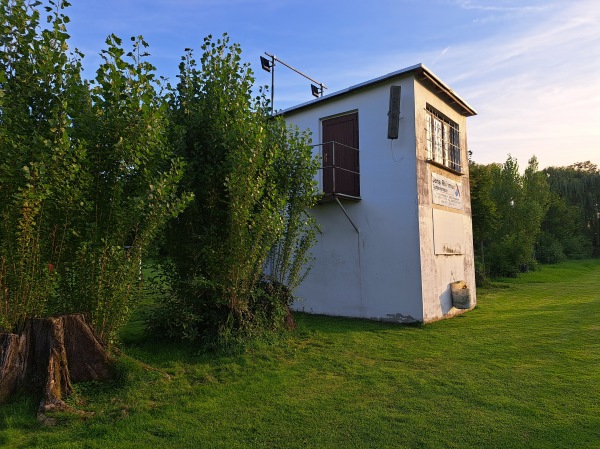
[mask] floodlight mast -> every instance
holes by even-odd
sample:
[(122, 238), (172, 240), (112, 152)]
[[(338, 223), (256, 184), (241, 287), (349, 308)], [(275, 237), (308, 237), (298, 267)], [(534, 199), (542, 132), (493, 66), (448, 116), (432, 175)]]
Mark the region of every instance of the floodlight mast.
[(262, 69), (266, 71), (271, 73), (271, 112), (274, 116), (274, 77), (275, 61), (279, 62), (290, 69), (318, 85), (319, 86), (311, 85), (311, 91), (313, 96), (318, 97), (323, 97), (324, 89), (328, 89), (324, 84), (315, 80), (279, 59), (274, 55), (265, 52), (265, 55), (269, 56), (272, 59), (270, 61), (262, 56), (260, 57)]

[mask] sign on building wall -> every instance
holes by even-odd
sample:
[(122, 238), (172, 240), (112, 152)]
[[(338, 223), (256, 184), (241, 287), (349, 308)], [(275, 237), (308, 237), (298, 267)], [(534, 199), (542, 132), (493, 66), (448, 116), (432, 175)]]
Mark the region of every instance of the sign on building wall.
[(439, 174), (432, 173), (432, 200), (434, 204), (442, 205), (448, 207), (463, 210), (462, 191), (462, 184), (458, 182)]

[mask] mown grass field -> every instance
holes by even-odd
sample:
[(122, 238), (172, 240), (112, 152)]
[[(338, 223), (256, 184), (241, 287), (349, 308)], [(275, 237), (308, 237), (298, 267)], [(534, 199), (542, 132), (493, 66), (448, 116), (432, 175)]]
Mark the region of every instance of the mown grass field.
[(110, 384), (79, 385), (79, 407), (96, 413), (92, 418), (61, 417), (56, 427), (43, 427), (35, 421), (36, 398), (18, 397), (0, 408), (0, 447), (10, 448), (386, 448), (600, 448), (600, 260), (551, 265), (516, 279), (498, 282), (495, 288), (478, 291), (478, 308), (457, 318), (427, 325), (411, 327), (320, 316), (296, 315), (300, 327), (294, 334), (270, 344), (261, 344), (240, 355), (207, 355), (188, 345), (151, 340), (141, 335), (139, 323), (132, 322), (125, 337), (124, 353), (170, 375), (171, 379), (128, 360), (121, 361), (119, 378)]

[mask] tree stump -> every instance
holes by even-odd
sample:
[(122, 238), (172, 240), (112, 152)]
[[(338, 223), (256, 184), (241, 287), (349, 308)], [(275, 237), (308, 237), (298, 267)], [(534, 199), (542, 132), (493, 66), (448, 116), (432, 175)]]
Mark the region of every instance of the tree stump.
[(4, 402), (18, 389), (32, 389), (43, 392), (38, 412), (43, 415), (46, 411), (75, 411), (63, 401), (73, 392), (72, 382), (104, 380), (110, 376), (111, 359), (103, 346), (96, 338), (82, 315), (65, 315), (57, 317), (28, 319), (19, 334), (0, 333), (0, 404)]
[(25, 340), (18, 335), (9, 333), (0, 333), (0, 404), (4, 403), (17, 388), (24, 376), (26, 357), (24, 357), (25, 350), (23, 348)]

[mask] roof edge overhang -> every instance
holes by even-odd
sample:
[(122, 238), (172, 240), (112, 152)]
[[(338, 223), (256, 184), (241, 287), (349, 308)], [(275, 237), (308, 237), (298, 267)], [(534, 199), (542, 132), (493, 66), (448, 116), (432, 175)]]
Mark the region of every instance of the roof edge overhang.
[(467, 103), (442, 81), (430, 70), (422, 64), (417, 64), (382, 76), (347, 88), (301, 104), (289, 108), (279, 112), (276, 114), (284, 116), (331, 100), (393, 79), (405, 75), (414, 75), (415, 79), (422, 83), (434, 93), (442, 97), (453, 108), (458, 112), (467, 117), (472, 116), (477, 114), (476, 110)]

